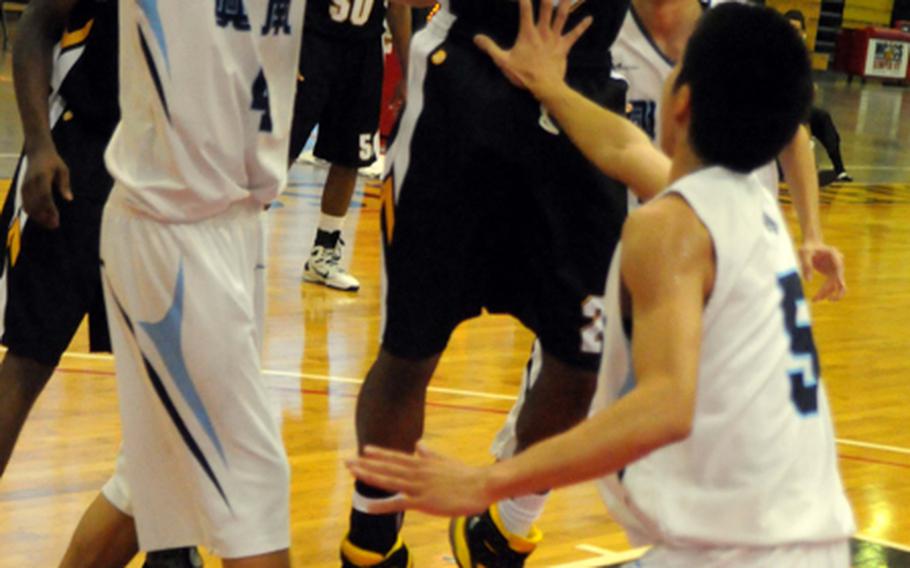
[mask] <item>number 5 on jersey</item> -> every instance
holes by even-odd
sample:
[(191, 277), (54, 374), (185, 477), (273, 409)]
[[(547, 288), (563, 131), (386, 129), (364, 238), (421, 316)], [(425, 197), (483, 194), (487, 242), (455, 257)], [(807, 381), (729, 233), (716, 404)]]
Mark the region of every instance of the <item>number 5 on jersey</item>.
[(375, 0), (332, 0), (329, 10), (331, 18), (338, 23), (343, 23), (348, 21), (355, 26), (364, 26), (369, 20), (370, 16)]

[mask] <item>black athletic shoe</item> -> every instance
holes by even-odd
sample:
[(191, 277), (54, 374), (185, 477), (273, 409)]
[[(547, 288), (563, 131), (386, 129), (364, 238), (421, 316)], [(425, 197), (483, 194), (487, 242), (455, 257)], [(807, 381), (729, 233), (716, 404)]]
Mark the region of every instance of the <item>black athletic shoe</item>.
[(194, 547), (148, 552), (143, 568), (201, 568), (204, 564), (198, 550)]
[(527, 538), (508, 533), (499, 520), (495, 504), (481, 515), (453, 518), (450, 523), (449, 534), (451, 547), (457, 564), (461, 568), (521, 568), (542, 538), (542, 533), (535, 527)]

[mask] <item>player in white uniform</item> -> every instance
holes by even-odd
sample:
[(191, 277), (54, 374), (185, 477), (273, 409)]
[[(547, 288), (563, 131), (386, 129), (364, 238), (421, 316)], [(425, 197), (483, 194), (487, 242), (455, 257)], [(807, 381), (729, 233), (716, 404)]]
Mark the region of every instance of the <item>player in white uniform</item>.
[(115, 505), (126, 497), (119, 488), (129, 487), (141, 549), (152, 552), (200, 543), (224, 559), (224, 566), (289, 566), (289, 468), (281, 438), (279, 419), (259, 372), (264, 308), (264, 209), (284, 187), (304, 2), (285, 0), (218, 0), (214, 2), (159, 1), (120, 1), (121, 122), (107, 151), (107, 163), (116, 183), (104, 214), (101, 243), (104, 286), (118, 374), (123, 436), (123, 459), (105, 493)]
[[(663, 95), (662, 147), (673, 157), (670, 188), (628, 219), (607, 288), (606, 366), (602, 370), (604, 408), (580, 426), (492, 466), (474, 468), (423, 449), (413, 456), (370, 447), (348, 466), (363, 481), (405, 494), (400, 500), (375, 506), (376, 513), (408, 508), (449, 516), (475, 511), (502, 497), (567, 485), (625, 469), (622, 484), (614, 483), (617, 515), (632, 534), (655, 545), (639, 566), (842, 568), (849, 566), (848, 539), (855, 527), (838, 472), (833, 429), (791, 241), (776, 203), (750, 171), (776, 154), (794, 134), (813, 97), (809, 60), (803, 44), (781, 16), (769, 9), (733, 4), (707, 13), (693, 35), (681, 66), (668, 78)], [(536, 27), (527, 16), (517, 46), (505, 52), (488, 39), (478, 41), (512, 80), (532, 91), (594, 163), (631, 183), (653, 183), (647, 165), (662, 162), (661, 155), (638, 129), (598, 109), (563, 83), (563, 52), (572, 40), (545, 13)], [(776, 69), (779, 91), (755, 85), (749, 70)], [(752, 112), (765, 118), (764, 137), (755, 140), (745, 118)], [(832, 266), (815, 265), (833, 279)]]
[[(655, 141), (660, 137), (660, 102), (663, 84), (682, 55), (686, 43), (706, 8), (697, 0), (632, 0), (621, 29), (611, 49), (615, 70), (628, 81), (627, 99), (630, 119), (637, 124)], [(840, 262), (840, 252), (824, 244), (818, 210), (818, 183), (807, 131), (802, 127), (780, 155), (794, 200), (803, 238), (799, 249), (801, 273), (811, 276), (811, 258), (816, 255), (827, 255)], [(535, 382), (539, 368), (539, 345), (535, 343), (531, 359), (523, 373), (521, 394), (493, 443), (491, 451), (499, 459), (511, 456), (516, 444), (515, 427), (526, 394)], [(776, 162), (760, 167), (756, 172), (762, 184), (776, 196), (778, 183)], [(631, 211), (640, 206), (641, 200), (630, 190), (628, 200)], [(836, 299), (842, 290), (834, 289), (830, 298)]]

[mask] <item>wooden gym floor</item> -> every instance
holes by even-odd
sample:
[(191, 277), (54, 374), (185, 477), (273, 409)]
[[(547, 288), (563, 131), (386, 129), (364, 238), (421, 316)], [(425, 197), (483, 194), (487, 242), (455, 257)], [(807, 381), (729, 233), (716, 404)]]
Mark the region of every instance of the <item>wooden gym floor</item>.
[[(828, 241), (840, 247), (847, 259), (849, 294), (842, 303), (814, 305), (815, 330), (839, 438), (840, 465), (862, 538), (890, 546), (893, 560), (886, 560), (885, 551), (868, 550), (857, 566), (908, 566), (897, 554), (910, 550), (910, 338), (910, 183), (910, 123), (901, 120), (901, 109), (910, 103), (904, 90), (873, 85), (848, 87), (829, 77), (821, 83), (821, 101), (832, 111), (844, 137), (844, 155), (857, 183), (826, 188), (821, 215)], [(263, 371), (283, 412), (285, 440), (292, 465), (292, 525), (295, 566), (336, 566), (337, 545), (346, 527), (351, 481), (340, 460), (354, 452), (353, 411), (358, 385), (378, 348), (379, 296), (378, 204), (372, 187), (357, 195), (347, 234), (351, 271), (364, 283), (361, 292), (352, 295), (300, 283), (300, 272), (314, 234), (323, 169), (311, 166), (295, 167), (289, 189), (271, 215), (269, 314)], [(81, 331), (29, 420), (0, 489), (0, 567), (51, 567), (57, 562), (82, 511), (110, 474), (120, 438), (115, 383), (111, 358), (85, 354), (86, 336)], [(455, 335), (434, 380), (429, 397), (427, 437), (432, 446), (478, 463), (490, 460), (486, 449), (512, 403), (532, 338), (508, 317), (486, 317), (464, 324)], [(555, 492), (540, 524), (547, 535), (531, 566), (604, 566), (629, 548), (618, 526), (610, 520), (591, 485)], [(449, 566), (444, 520), (409, 513), (404, 533), (420, 567)], [(0, 66), (0, 177), (10, 177), (21, 140), (12, 102), (7, 59)], [(792, 219), (785, 194), (783, 207)]]

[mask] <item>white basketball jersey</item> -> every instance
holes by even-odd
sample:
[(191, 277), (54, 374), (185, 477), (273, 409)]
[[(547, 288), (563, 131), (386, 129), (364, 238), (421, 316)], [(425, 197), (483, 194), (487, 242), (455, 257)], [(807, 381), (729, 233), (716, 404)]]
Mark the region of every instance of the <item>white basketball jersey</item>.
[(286, 181), (290, 124), (295, 93), (305, 0), (120, 0), (120, 54), (122, 119), (106, 155), (108, 167), (131, 208), (163, 221), (180, 222), (204, 219), (225, 211), (235, 202), (252, 199), (266, 205), (279, 194)]
[[(792, 243), (777, 204), (753, 175), (740, 175), (718, 166), (695, 173), (675, 183), (664, 194), (680, 194), (711, 234), (716, 258), (715, 286), (704, 309), (695, 416), (691, 435), (687, 439), (660, 449), (629, 466), (621, 481), (613, 475), (600, 482), (605, 501), (638, 545), (645, 542), (682, 546), (759, 547), (844, 540), (856, 530), (839, 474), (833, 427), (812, 335), (808, 305), (804, 298)], [(607, 325), (604, 356), (594, 409), (604, 408), (635, 385), (620, 304), (620, 247), (615, 254), (606, 292)]]
[(654, 42), (631, 6), (627, 13), (618, 36), (611, 49), (614, 70), (621, 74), (628, 82), (627, 100), (631, 107), (630, 118), (644, 130), (654, 140), (659, 140), (658, 108), (662, 94), (663, 83), (676, 63), (665, 55)]
[[(611, 49), (611, 54), (614, 67), (629, 83), (627, 100), (631, 107), (630, 119), (637, 124), (655, 141), (660, 141), (659, 108), (663, 85), (676, 63), (661, 51), (640, 19), (632, 6), (630, 6), (619, 34)], [(779, 181), (779, 176), (776, 161), (754, 171), (763, 185), (777, 197)], [(725, 0), (713, 0), (710, 7), (721, 3)], [(630, 193), (630, 204), (638, 203)]]

